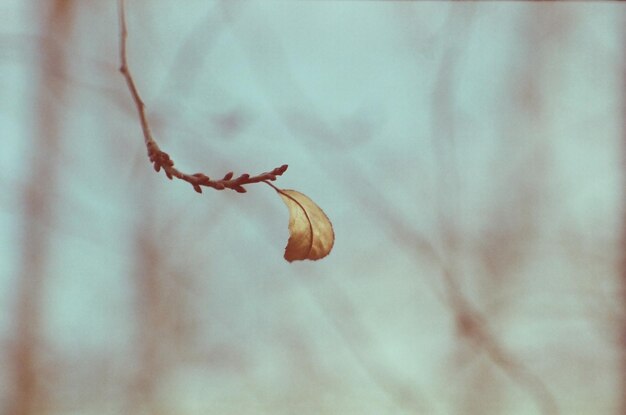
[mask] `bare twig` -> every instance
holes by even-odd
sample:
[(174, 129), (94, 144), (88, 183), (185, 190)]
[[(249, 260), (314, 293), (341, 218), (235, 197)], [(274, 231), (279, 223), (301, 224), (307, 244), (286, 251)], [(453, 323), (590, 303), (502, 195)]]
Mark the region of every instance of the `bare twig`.
[(186, 174), (174, 167), (174, 162), (166, 152), (162, 151), (153, 137), (147, 117), (144, 103), (139, 93), (127, 62), (127, 28), (125, 14), (125, 0), (118, 0), (120, 32), (120, 59), (121, 65), (119, 69), (125, 79), (130, 93), (136, 106), (149, 158), (154, 168), (158, 172), (162, 169), (170, 180), (175, 177), (191, 184), (196, 192), (202, 193), (202, 186), (211, 187), (217, 190), (231, 189), (241, 193), (246, 193), (244, 185), (266, 181), (273, 181), (287, 170), (289, 166), (285, 164), (270, 171), (253, 176), (246, 173), (234, 178), (233, 172), (228, 172), (222, 179), (212, 180), (206, 175), (202, 173)]

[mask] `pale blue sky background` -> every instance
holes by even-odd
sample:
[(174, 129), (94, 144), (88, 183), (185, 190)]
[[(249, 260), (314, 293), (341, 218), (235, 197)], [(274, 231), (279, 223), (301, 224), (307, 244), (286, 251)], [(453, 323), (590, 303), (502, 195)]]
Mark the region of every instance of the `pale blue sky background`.
[[(154, 334), (165, 351), (153, 385), (152, 406), (182, 414), (257, 414), (538, 413), (536, 398), (495, 366), (480, 350), (473, 352), (455, 329), (454, 310), (447, 304), (442, 270), (451, 268), (465, 298), (488, 319), (491, 330), (509, 353), (549, 387), (563, 414), (617, 414), (620, 392), (616, 341), (618, 244), (621, 227), (624, 5), (615, 3), (423, 2), (323, 1), (204, 2), (128, 1), (129, 62), (146, 105), (155, 137), (181, 170), (219, 176), (228, 171), (258, 173), (288, 162), (289, 170), (275, 184), (303, 192), (316, 201), (333, 221), (337, 240), (331, 256), (318, 262), (288, 264), (281, 258), (287, 238), (287, 210), (267, 186), (249, 186), (247, 195), (210, 191), (198, 196), (185, 182), (170, 182), (148, 164), (136, 114), (119, 68), (116, 2), (76, 2), (70, 36), (56, 44), (66, 66), (42, 75), (40, 42), (46, 14), (45, 2), (2, 1), (0, 7), (0, 130), (0, 346), (7, 352), (12, 344), (20, 263), (30, 260), (20, 243), (24, 227), (23, 192), (29, 181), (41, 99), (52, 99), (61, 123), (57, 186), (48, 190), (54, 218), (38, 230), (49, 242), (42, 305), (42, 363), (55, 381), (53, 413), (119, 413), (134, 376), (142, 372), (142, 339), (137, 316), (138, 235), (142, 232), (156, 245), (161, 295), (154, 327), (176, 328)], [(0, 375), (0, 386), (10, 398), (10, 375)], [(11, 366), (9, 352), (0, 355), (0, 365)]]

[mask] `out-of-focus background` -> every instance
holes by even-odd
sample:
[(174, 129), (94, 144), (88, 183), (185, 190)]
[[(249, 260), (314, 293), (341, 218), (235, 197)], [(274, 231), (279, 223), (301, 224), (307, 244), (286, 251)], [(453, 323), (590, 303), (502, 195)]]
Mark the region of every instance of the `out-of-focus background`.
[(3, 0), (0, 4), (0, 372), (0, 410), (3, 415), (208, 414), (625, 414), (626, 383), (623, 262), (624, 78), (625, 7), (618, 3), (473, 3), (350, 1), (128, 1), (128, 60), (147, 108), (153, 134), (182, 171), (219, 177), (228, 171), (259, 173), (287, 162), (289, 169), (275, 184), (304, 192), (320, 205), (333, 222), (337, 240), (333, 251), (325, 260), (289, 264), (281, 258), (287, 238), (288, 210), (269, 186), (250, 185), (246, 194), (208, 190), (199, 196), (189, 185), (154, 172), (147, 159), (138, 117), (119, 67), (119, 29), (115, 1)]

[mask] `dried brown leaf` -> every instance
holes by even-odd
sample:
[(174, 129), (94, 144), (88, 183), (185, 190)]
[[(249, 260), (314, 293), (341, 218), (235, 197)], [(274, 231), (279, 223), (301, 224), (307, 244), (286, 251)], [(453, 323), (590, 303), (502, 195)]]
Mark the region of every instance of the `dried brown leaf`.
[(306, 259), (313, 260), (321, 259), (329, 254), (334, 244), (334, 232), (331, 222), (321, 208), (305, 195), (295, 190), (290, 190), (276, 189), (284, 202), (287, 206), (290, 214), (289, 227), (290, 236), (285, 251), (284, 257), (287, 261), (302, 260)]

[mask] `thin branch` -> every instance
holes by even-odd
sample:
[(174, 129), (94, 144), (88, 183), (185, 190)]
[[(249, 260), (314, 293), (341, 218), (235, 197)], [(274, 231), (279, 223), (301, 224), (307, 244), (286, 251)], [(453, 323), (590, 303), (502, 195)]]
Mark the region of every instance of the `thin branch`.
[(162, 169), (170, 180), (175, 177), (191, 184), (196, 192), (202, 193), (202, 186), (213, 188), (217, 190), (231, 189), (241, 193), (246, 193), (244, 185), (266, 181), (273, 181), (287, 170), (289, 166), (285, 164), (270, 171), (253, 176), (246, 173), (234, 178), (233, 172), (228, 172), (222, 179), (212, 180), (206, 175), (202, 173), (186, 174), (174, 167), (174, 162), (166, 152), (162, 151), (152, 134), (146, 113), (145, 105), (139, 93), (127, 61), (127, 40), (128, 34), (125, 13), (125, 0), (118, 0), (119, 21), (120, 29), (120, 61), (121, 65), (119, 69), (126, 81), (128, 88), (137, 110), (149, 159), (157, 173)]

